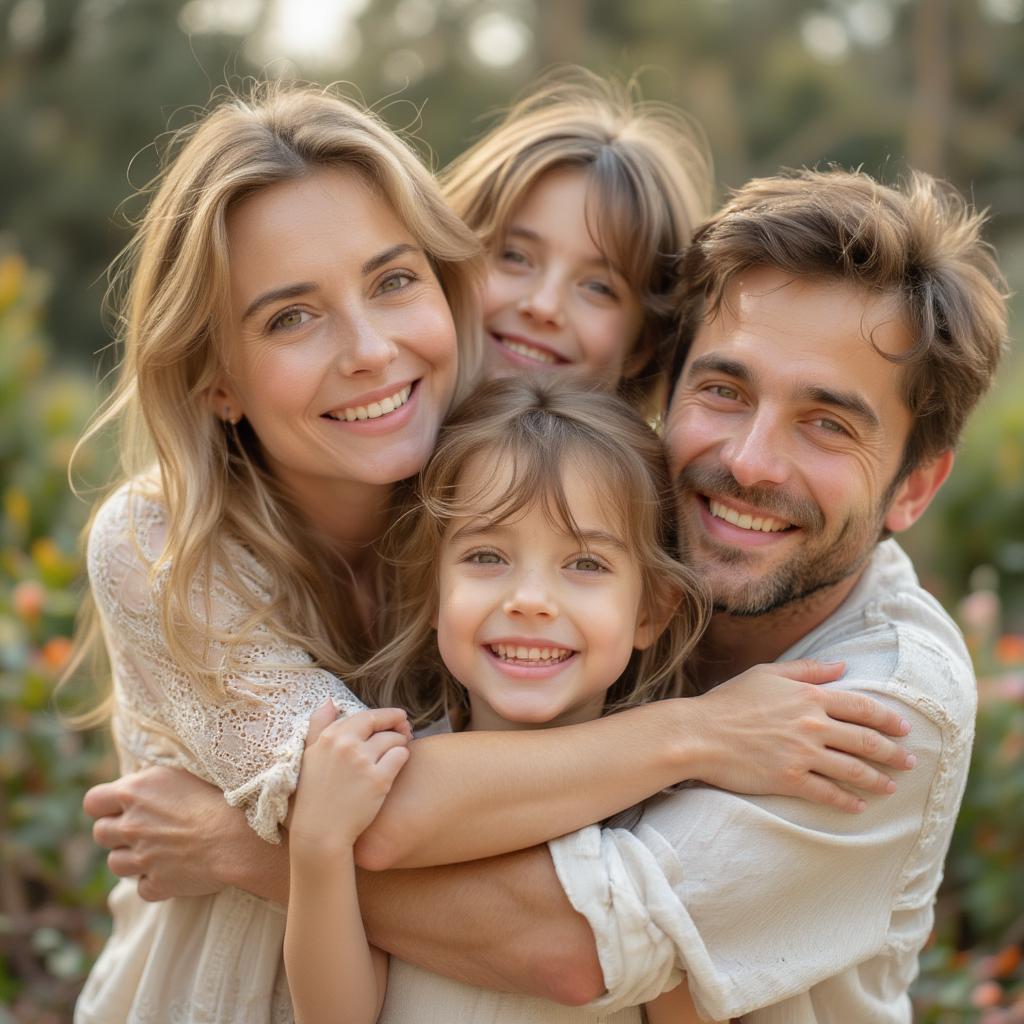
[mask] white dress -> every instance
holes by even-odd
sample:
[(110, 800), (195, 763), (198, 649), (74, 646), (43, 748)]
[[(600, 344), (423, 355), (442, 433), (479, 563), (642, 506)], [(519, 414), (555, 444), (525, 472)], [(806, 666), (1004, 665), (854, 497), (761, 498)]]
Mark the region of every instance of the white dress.
[[(166, 512), (156, 497), (137, 482), (121, 488), (106, 501), (96, 517), (88, 542), (88, 575), (102, 623), (113, 672), (113, 732), (122, 773), (150, 765), (180, 767), (223, 789), (228, 804), (242, 807), (252, 828), (266, 841), (275, 843), (297, 780), (310, 714), (330, 696), (342, 713), (362, 706), (337, 678), (313, 666), (308, 655), (263, 630), (240, 652), (241, 671), (226, 678), (227, 698), (212, 700), (181, 671), (169, 656), (155, 600), (167, 581), (167, 565), (151, 574), (166, 528)], [(133, 879), (118, 882), (109, 899), (114, 931), (87, 980), (75, 1010), (75, 1024), (264, 1024), (286, 1024), (294, 1019), (281, 959), (285, 917), (282, 908), (234, 888), (212, 895), (147, 903), (138, 896)], [(229, 632), (244, 621), (244, 607), (216, 568), (209, 588), (216, 626)], [(269, 575), (240, 544), (231, 549), (231, 569), (261, 598), (269, 597)], [(201, 601), (205, 582), (197, 579), (192, 591)], [(224, 651), (213, 646), (210, 664), (217, 664)]]

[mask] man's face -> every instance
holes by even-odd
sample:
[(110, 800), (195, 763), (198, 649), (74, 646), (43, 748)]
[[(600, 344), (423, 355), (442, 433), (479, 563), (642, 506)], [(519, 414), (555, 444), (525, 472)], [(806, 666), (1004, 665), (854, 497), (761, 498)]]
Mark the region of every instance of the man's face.
[(859, 572), (885, 528), (903, 528), (892, 510), (903, 484), (893, 487), (912, 420), (900, 394), (901, 368), (873, 350), (869, 337), (883, 352), (900, 353), (908, 348), (911, 338), (893, 299), (871, 294), (842, 281), (794, 279), (777, 270), (764, 267), (745, 272), (729, 285), (719, 315), (699, 329), (670, 403), (666, 434), (673, 471), (677, 479), (681, 539), (692, 567), (710, 584), (718, 611), (756, 617), (824, 592)]

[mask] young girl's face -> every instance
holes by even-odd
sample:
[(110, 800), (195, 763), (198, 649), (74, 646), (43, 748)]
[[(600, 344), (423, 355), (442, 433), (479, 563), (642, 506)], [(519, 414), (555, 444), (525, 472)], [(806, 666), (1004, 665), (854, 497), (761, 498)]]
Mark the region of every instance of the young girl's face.
[[(571, 513), (586, 544), (551, 518), (540, 502), (509, 521), (498, 522), (470, 515), (454, 519), (446, 530), (439, 559), (438, 647), (447, 668), (469, 693), (472, 729), (501, 729), (570, 724), (599, 717), (607, 690), (624, 671), (633, 650), (647, 646), (656, 638), (641, 612), (642, 583), (639, 569), (625, 545), (623, 526), (609, 513), (594, 474), (566, 464), (562, 478)], [(459, 479), (459, 497), (481, 493), (480, 508), (488, 508), (510, 484), (511, 472), (481, 456), (471, 462)]]
[(353, 171), (325, 169), (299, 179), (269, 186), (241, 202), (228, 215), (231, 314), (225, 325), (228, 369), (211, 394), (215, 414), (244, 415), (257, 434), (269, 466), (299, 497), (319, 501), (331, 484), (389, 484), (418, 472), (431, 451), (454, 389), (457, 362), (455, 329), (445, 296), (420, 245), (382, 197)]
[(585, 169), (564, 166), (545, 173), (525, 195), (491, 258), (483, 296), (484, 327), (489, 337), (489, 373), (498, 377), (525, 369), (546, 371), (569, 367), (582, 371), (611, 389), (619, 383), (626, 360), (638, 341), (643, 321), (642, 303), (624, 278), (614, 270), (596, 243), (587, 216), (589, 180)]

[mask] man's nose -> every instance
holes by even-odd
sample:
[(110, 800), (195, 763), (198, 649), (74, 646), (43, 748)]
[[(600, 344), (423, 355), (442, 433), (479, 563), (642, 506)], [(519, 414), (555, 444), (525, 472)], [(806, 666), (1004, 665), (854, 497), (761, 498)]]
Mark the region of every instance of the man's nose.
[(783, 484), (789, 475), (789, 460), (786, 435), (782, 425), (770, 410), (759, 410), (753, 412), (736, 425), (736, 431), (727, 441), (722, 449), (722, 462), (742, 487), (751, 487), (763, 484)]

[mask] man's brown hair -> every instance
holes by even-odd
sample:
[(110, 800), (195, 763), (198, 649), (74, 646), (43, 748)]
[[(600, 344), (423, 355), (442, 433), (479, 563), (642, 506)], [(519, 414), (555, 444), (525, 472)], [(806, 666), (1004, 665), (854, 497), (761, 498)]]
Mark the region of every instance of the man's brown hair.
[(834, 169), (798, 170), (749, 182), (698, 230), (682, 261), (679, 303), (679, 329), (671, 377), (677, 378), (698, 327), (719, 313), (727, 285), (741, 272), (757, 266), (773, 267), (797, 278), (838, 279), (864, 288), (867, 292), (897, 297), (914, 342), (902, 354), (879, 353), (905, 367), (902, 395), (914, 417), (897, 480), (939, 453), (955, 447), (967, 416), (990, 384), (1007, 341), (1006, 286), (990, 246), (980, 238), (986, 214), (973, 210), (952, 187), (918, 171), (897, 186), (882, 185), (864, 173)]

